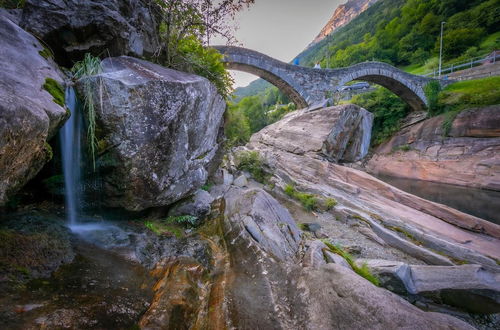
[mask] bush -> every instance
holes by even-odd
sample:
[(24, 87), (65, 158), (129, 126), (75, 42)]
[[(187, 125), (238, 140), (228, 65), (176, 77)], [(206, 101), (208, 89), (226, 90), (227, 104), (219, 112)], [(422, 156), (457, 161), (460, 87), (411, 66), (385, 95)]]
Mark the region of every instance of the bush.
[(353, 97), (351, 102), (360, 106), (373, 113), (374, 115), (374, 119), (372, 131), (371, 143), (372, 147), (381, 144), (399, 130), (400, 124), (400, 120), (406, 117), (410, 111), (409, 106), (397, 96), (385, 88), (379, 88), (372, 92), (360, 94)]
[(328, 210), (330, 210), (334, 208), (338, 203), (334, 198), (327, 198), (325, 201), (325, 208)]
[(238, 170), (245, 171), (249, 172), (255, 180), (259, 182), (264, 184), (267, 182), (269, 175), (265, 172), (264, 167), (263, 161), (258, 152), (256, 151), (241, 151), (236, 155), (236, 159), (237, 165)]
[(435, 116), (435, 115), (440, 113), (441, 111), (441, 107), (439, 107), (438, 102), (439, 94), (441, 90), (441, 86), (439, 82), (436, 80), (434, 80), (430, 82), (424, 87), (424, 92), (428, 102), (428, 107), (429, 115), (431, 116)]
[(286, 185), (284, 190), (285, 194), (294, 199), (300, 202), (305, 209), (310, 211), (315, 210), (317, 209), (318, 205), (318, 199), (316, 195), (297, 191), (293, 185), (289, 184), (287, 185)]

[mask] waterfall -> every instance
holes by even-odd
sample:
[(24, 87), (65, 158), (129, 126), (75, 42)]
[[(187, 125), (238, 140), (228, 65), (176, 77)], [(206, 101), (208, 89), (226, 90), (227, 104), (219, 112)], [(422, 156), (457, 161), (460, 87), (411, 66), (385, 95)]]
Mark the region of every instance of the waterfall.
[(66, 105), (72, 114), (60, 131), (59, 135), (61, 148), (62, 162), (62, 167), (65, 185), (65, 201), (67, 220), (70, 226), (78, 223), (78, 218), (81, 208), (81, 193), (82, 189), (81, 180), (82, 143), (81, 134), (83, 127), (83, 116), (80, 110), (80, 106), (77, 99), (75, 91), (72, 87), (67, 87), (65, 94), (65, 99)]

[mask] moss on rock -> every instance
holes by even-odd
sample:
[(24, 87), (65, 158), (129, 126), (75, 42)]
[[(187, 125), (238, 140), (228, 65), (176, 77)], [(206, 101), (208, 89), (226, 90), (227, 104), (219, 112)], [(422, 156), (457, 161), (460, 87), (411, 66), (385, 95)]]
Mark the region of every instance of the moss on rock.
[(64, 90), (61, 84), (55, 80), (51, 78), (46, 78), (45, 81), (44, 85), (42, 86), (48, 93), (52, 95), (53, 99), (53, 102), (63, 107), (65, 106), (65, 95)]

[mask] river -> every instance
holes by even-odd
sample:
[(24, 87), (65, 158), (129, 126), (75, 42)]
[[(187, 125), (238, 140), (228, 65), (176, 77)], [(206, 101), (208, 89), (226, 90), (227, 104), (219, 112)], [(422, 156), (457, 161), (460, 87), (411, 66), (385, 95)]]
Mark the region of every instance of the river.
[(461, 211), (481, 218), (500, 225), (500, 192), (495, 191), (478, 189), (433, 182), (400, 178), (385, 176), (378, 176), (378, 178), (402, 190), (428, 200), (446, 205)]

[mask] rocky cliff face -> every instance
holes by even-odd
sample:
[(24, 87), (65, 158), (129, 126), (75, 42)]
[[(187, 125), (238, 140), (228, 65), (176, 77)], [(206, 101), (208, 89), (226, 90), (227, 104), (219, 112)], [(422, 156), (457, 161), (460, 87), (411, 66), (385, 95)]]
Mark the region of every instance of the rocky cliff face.
[[(94, 101), (97, 106), (96, 112), (99, 135), (100, 155), (97, 161), (97, 167), (102, 176), (106, 205), (138, 211), (148, 208), (168, 205), (196, 191), (206, 181), (209, 168), (219, 147), (218, 135), (222, 124), (222, 116), (225, 109), (225, 102), (211, 83), (203, 77), (164, 68), (149, 62), (129, 57), (120, 57), (103, 60), (104, 73), (91, 79), (95, 88)], [(82, 88), (82, 80), (76, 87)]]
[(435, 117), (405, 128), (396, 134), (392, 139), (378, 147), (366, 167), (368, 172), (398, 177), (445, 183), (500, 191), (500, 106), (496, 105), (484, 108), (467, 110), (462, 112), (455, 118), (447, 136), (444, 136), (443, 123), (446, 119), (442, 116)]
[(315, 38), (310, 45), (310, 46), (315, 44), (322, 40), (326, 37), (331, 34), (337, 29), (345, 25), (364, 11), (368, 8), (379, 0), (348, 0), (346, 3), (338, 6), (333, 15), (326, 24), (321, 31)]
[(42, 39), (54, 52), (58, 63), (69, 67), (76, 61), (82, 59), (85, 53), (90, 53), (96, 56), (113, 56), (128, 55), (140, 57), (152, 55), (159, 48), (158, 25), (159, 10), (153, 1), (141, 0), (110, 0), (106, 1), (72, 0), (67, 1), (59, 0), (42, 1), (38, 0), (27, 0), (24, 6), (20, 25), (29, 32)]
[(7, 202), (8, 197), (14, 193), (36, 175), (52, 156), (52, 151), (47, 142), (55, 134), (66, 118), (67, 114), (64, 105), (64, 90), (62, 86), (64, 79), (62, 74), (50, 57), (50, 53), (42, 46), (38, 40), (11, 21), (4, 12), (0, 12), (0, 206)]

